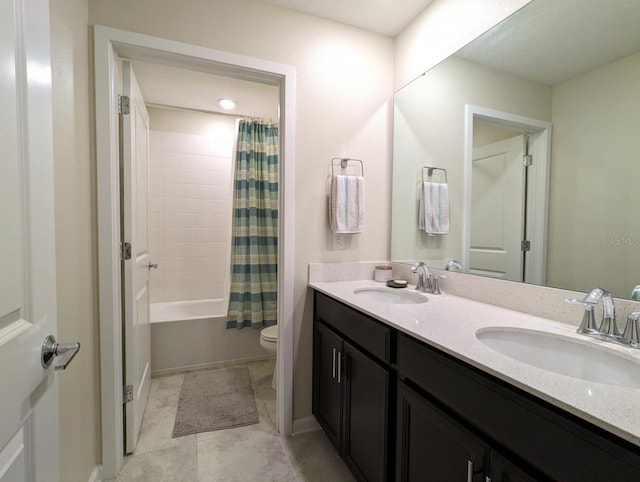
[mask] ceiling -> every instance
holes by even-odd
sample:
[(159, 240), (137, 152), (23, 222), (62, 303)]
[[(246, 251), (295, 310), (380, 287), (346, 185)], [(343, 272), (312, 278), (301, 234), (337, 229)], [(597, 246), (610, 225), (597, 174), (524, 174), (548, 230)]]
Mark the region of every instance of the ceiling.
[[(459, 51), (456, 55), (478, 63), (548, 85), (555, 85), (600, 66), (620, 59), (637, 52), (640, 44), (640, 28), (637, 23), (640, 18), (640, 0), (537, 0), (530, 3), (510, 17)], [(508, 37), (508, 43), (501, 40)]]
[(132, 61), (132, 66), (144, 98), (148, 105), (159, 104), (167, 106), (179, 106), (183, 108), (201, 110), (212, 112), (224, 112), (218, 104), (218, 99), (225, 98), (232, 98), (236, 103), (236, 107), (231, 113), (241, 116), (253, 116), (271, 119), (278, 119), (279, 97), (279, 87), (195, 71), (140, 61)]
[(397, 35), (420, 13), (433, 1), (431, 0), (287, 0), (254, 0), (262, 3), (282, 7), (315, 16), (349, 25), (392, 37)]
[[(222, 111), (216, 102), (220, 98), (233, 98), (238, 105), (233, 114), (269, 118), (278, 118), (278, 91), (277, 87), (161, 65), (138, 61), (132, 64), (146, 102), (150, 104), (160, 104), (218, 112)], [(286, 8), (393, 37), (399, 33), (420, 13), (433, 1), (430, 0), (253, 0), (261, 3)]]

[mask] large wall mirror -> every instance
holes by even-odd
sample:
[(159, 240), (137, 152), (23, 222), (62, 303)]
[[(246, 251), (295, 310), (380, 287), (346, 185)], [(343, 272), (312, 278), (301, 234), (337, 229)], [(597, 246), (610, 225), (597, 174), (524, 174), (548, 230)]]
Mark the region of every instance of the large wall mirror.
[[(458, 260), (467, 273), (584, 291), (600, 285), (620, 298), (631, 298), (634, 287), (640, 284), (640, 27), (640, 0), (535, 0), (395, 94), (394, 120), (392, 232), (391, 260), (402, 262), (424, 261), (431, 266), (444, 268), (450, 260)], [(428, 235), (424, 227), (424, 182), (445, 183), (446, 195), (435, 199), (436, 209), (449, 205), (447, 234)]]

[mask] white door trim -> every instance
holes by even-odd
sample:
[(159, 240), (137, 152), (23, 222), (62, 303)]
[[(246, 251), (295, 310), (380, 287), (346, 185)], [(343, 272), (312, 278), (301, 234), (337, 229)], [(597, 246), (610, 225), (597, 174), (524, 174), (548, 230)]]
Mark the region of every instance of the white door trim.
[(119, 227), (120, 223), (119, 186), (116, 64), (118, 56), (134, 60), (143, 60), (280, 86), (281, 163), (280, 192), (281, 220), (279, 238), (279, 259), (278, 354), (277, 428), (282, 436), (290, 436), (292, 431), (293, 405), (293, 321), (294, 205), (295, 67), (207, 48), (97, 25), (94, 30), (95, 94), (98, 208), (100, 344), (101, 355), (102, 449), (103, 478), (115, 478), (123, 462), (122, 379), (121, 308)]
[(548, 222), (550, 164), (551, 160), (551, 137), (552, 123), (519, 115), (473, 105), (465, 104), (465, 130), (463, 186), (464, 190), (463, 211), (462, 264), (465, 271), (469, 269), (469, 256), (471, 229), (471, 198), (474, 119), (481, 119), (500, 126), (517, 129), (530, 134), (530, 151), (534, 156), (534, 169), (529, 171), (527, 207), (527, 231), (532, 253), (538, 253), (527, 264), (525, 271), (525, 282), (540, 284), (544, 284), (546, 280), (546, 257)]

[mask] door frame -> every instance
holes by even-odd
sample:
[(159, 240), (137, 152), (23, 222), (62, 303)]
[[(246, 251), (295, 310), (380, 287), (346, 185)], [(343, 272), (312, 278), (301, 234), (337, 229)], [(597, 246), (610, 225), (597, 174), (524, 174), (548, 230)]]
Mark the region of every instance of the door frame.
[(478, 119), (495, 125), (509, 128), (529, 134), (529, 152), (534, 158), (534, 163), (528, 174), (528, 181), (526, 205), (527, 213), (526, 230), (531, 246), (531, 255), (525, 266), (524, 279), (526, 283), (545, 284), (546, 280), (547, 244), (549, 204), (549, 189), (551, 150), (551, 137), (552, 123), (519, 115), (486, 108), (466, 103), (465, 110), (463, 198), (462, 266), (466, 272), (469, 268), (469, 256), (471, 232), (471, 201), (474, 121)]
[(121, 313), (119, 159), (117, 98), (118, 94), (117, 57), (155, 62), (177, 67), (279, 86), (280, 92), (280, 155), (280, 218), (278, 252), (278, 294), (278, 343), (277, 430), (283, 436), (291, 436), (293, 420), (293, 312), (295, 188), (294, 154), (295, 126), (295, 68), (291, 66), (99, 25), (94, 25), (95, 93), (98, 229), (101, 399), (102, 462), (103, 479), (115, 478), (123, 464), (122, 361), (122, 317)]

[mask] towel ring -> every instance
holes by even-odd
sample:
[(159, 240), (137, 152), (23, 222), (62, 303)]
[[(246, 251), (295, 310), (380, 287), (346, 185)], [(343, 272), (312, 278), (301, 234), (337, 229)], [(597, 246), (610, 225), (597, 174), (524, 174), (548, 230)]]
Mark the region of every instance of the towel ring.
[(359, 163), (360, 166), (361, 176), (364, 177), (364, 172), (363, 161), (359, 159), (345, 158), (334, 158), (331, 160), (332, 166), (332, 175), (335, 175), (335, 168), (339, 165), (333, 161), (340, 161), (340, 167), (345, 170), (349, 165), (350, 162)]
[(448, 183), (447, 177), (447, 173), (446, 169), (442, 168), (432, 167), (428, 166), (424, 166), (422, 169), (422, 182), (425, 182), (425, 169), (427, 172), (427, 178), (431, 178), (434, 170), (445, 172), (444, 173), (445, 183)]

